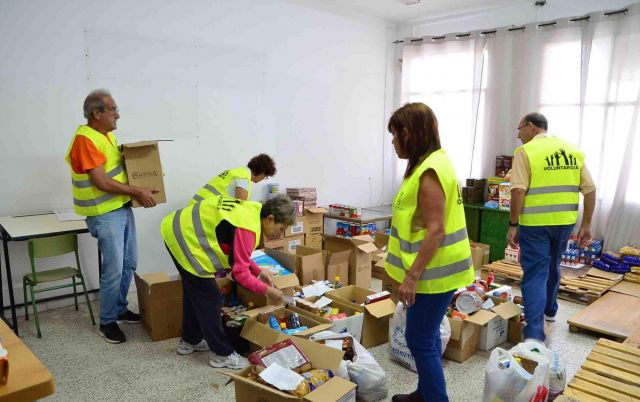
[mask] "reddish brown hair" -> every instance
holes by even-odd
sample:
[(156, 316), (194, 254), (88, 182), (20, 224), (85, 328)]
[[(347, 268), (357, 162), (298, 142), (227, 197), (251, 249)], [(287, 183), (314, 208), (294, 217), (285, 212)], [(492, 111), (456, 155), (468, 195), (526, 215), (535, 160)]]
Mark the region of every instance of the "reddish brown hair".
[[(398, 144), (408, 156), (408, 162), (404, 177), (409, 177), (413, 171), (427, 156), (441, 148), (437, 119), (432, 109), (428, 106), (422, 103), (408, 103), (394, 112), (389, 121), (388, 126), (389, 131), (396, 134), (396, 140)], [(407, 136), (401, 135), (406, 128)]]
[(266, 154), (260, 154), (255, 156), (249, 161), (247, 166), (251, 171), (253, 175), (258, 175), (263, 174), (266, 176), (273, 177), (277, 171), (274, 160), (270, 156)]

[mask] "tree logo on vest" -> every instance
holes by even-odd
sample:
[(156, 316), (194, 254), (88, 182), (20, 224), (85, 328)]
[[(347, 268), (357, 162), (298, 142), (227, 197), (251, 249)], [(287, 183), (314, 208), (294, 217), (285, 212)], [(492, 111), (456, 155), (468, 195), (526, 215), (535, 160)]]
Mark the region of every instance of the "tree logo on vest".
[(562, 148), (552, 153), (544, 158), (547, 164), (544, 168), (545, 171), (560, 170), (568, 170), (580, 169), (577, 165), (577, 160), (572, 154), (568, 153)]
[(395, 209), (399, 210), (403, 210), (405, 208), (400, 207), (402, 200), (404, 196), (404, 192), (402, 191), (397, 194), (394, 204)]
[(228, 212), (231, 211), (237, 206), (241, 203), (241, 201), (237, 199), (230, 197), (225, 197), (221, 196), (218, 200), (217, 205), (217, 210), (223, 210)]
[(218, 177), (222, 178), (220, 179), (225, 179), (229, 173), (229, 170), (224, 170), (226, 171), (221, 172)]

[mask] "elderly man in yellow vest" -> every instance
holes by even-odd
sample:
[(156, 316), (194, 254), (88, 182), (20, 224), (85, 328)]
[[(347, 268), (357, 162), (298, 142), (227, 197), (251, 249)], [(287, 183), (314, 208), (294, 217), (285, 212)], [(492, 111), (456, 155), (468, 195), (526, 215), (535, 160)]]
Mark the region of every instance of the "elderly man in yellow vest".
[(119, 116), (117, 105), (109, 92), (103, 89), (91, 91), (84, 101), (84, 115), (88, 120), (87, 124), (79, 126), (72, 140), (65, 158), (70, 167), (73, 200), (76, 213), (87, 217), (86, 222), (92, 236), (98, 238), (98, 246), (102, 256), (102, 271), (100, 275), (100, 334), (109, 343), (121, 343), (127, 339), (118, 326), (118, 322), (140, 323), (140, 316), (127, 309), (127, 294), (137, 262), (137, 250), (135, 224), (130, 200), (133, 195), (145, 208), (156, 206), (152, 194), (158, 190), (129, 186), (117, 141), (112, 131), (116, 129)]
[(212, 179), (199, 190), (190, 201), (190, 205), (205, 199), (222, 195), (232, 197), (243, 200), (249, 200), (251, 195), (251, 183), (257, 183), (269, 177), (273, 177), (277, 173), (275, 163), (269, 155), (265, 154), (259, 154), (250, 159), (246, 167), (225, 170)]
[(521, 287), (524, 303), (526, 325), (524, 329), (525, 340), (533, 340), (541, 342), (545, 341), (544, 322), (553, 322), (558, 309), (557, 296), (560, 279), (560, 258), (577, 221), (580, 191), (584, 197), (583, 219), (577, 237), (578, 243), (583, 244), (592, 241), (591, 222), (596, 202), (596, 188), (584, 163), (584, 154), (573, 145), (547, 133), (548, 121), (541, 113), (529, 113), (520, 120), (516, 132), (524, 145), (516, 149), (511, 177), (511, 207), (509, 229), (507, 240), (512, 247), (520, 246), (522, 268), (524, 273)]

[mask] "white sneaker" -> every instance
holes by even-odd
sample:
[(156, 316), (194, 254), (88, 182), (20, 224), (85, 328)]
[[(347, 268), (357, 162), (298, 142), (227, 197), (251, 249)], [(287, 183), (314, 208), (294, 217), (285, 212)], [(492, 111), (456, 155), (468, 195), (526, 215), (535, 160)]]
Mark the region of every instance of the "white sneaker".
[(181, 337), (179, 343), (177, 350), (178, 354), (185, 355), (191, 354), (196, 351), (200, 352), (209, 350), (208, 344), (205, 339), (201, 340), (198, 344), (194, 345), (185, 342)]
[(555, 317), (552, 317), (548, 316), (545, 314), (544, 316), (544, 320), (548, 322), (552, 322), (551, 323), (556, 321)]
[(249, 365), (249, 361), (245, 358), (241, 356), (236, 352), (234, 351), (231, 355), (227, 356), (219, 356), (212, 352), (209, 359), (209, 363), (212, 367), (217, 368), (221, 368), (226, 367), (232, 369), (241, 369)]

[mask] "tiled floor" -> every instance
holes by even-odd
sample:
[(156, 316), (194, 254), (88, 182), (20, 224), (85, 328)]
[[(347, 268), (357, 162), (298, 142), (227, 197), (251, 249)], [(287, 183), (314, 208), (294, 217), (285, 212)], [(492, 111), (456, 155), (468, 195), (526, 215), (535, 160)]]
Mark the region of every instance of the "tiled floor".
[[(48, 311), (41, 314), (42, 339), (36, 338), (34, 321), (25, 322), (21, 319), (20, 326), (22, 339), (52, 372), (56, 380), (56, 393), (46, 401), (234, 401), (234, 384), (226, 385), (227, 379), (209, 366), (207, 353), (197, 353), (187, 356), (181, 356), (176, 353), (177, 339), (152, 343), (142, 325), (122, 325), (128, 339), (126, 343), (118, 345), (109, 344), (97, 335), (96, 328), (91, 326), (85, 304), (76, 312), (71, 306)], [(566, 365), (569, 379), (574, 375), (597, 340), (594, 336), (570, 333), (566, 320), (584, 306), (560, 300), (560, 310), (550, 338), (549, 346), (560, 353)], [(484, 380), (484, 372), (489, 352), (480, 352), (461, 364), (445, 360), (444, 366), (450, 401), (481, 401)], [(388, 374), (389, 400), (393, 394), (410, 392), (415, 389), (418, 375), (389, 360), (386, 344), (370, 349), (374, 356)], [(130, 296), (132, 309), (136, 310), (136, 296), (133, 292)], [(374, 279), (374, 288), (380, 288), (380, 281)], [(99, 308), (94, 301), (94, 312)]]

